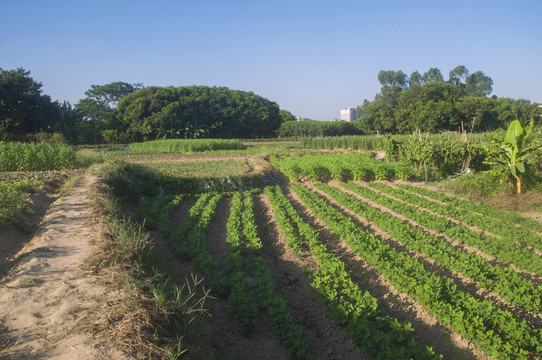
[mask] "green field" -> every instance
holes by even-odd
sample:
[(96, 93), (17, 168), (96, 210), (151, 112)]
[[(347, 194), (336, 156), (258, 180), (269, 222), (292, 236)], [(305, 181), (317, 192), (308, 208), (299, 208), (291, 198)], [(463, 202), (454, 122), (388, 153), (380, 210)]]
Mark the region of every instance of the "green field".
[[(248, 340), (258, 338), (260, 329), (266, 328), (292, 358), (318, 358), (330, 340), (318, 329), (336, 326), (364, 357), (378, 359), (426, 359), (467, 357), (472, 358), (533, 359), (542, 357), (542, 336), (539, 315), (542, 310), (542, 224), (534, 219), (493, 207), (407, 180), (415, 180), (415, 171), (406, 163), (376, 160), (373, 153), (307, 151), (290, 142), (247, 142), (246, 150), (181, 153), (149, 150), (135, 152), (126, 150), (95, 152), (84, 150), (89, 162), (102, 162), (103, 183), (148, 232), (160, 237), (174, 257), (167, 266), (193, 263), (216, 302), (209, 305), (215, 311), (214, 304), (223, 304), (239, 336)], [(17, 173), (3, 172), (0, 188), (2, 209), (13, 208), (13, 213), (2, 212), (0, 220), (7, 224), (17, 212), (26, 211), (25, 194), (40, 188), (40, 182)], [(540, 194), (534, 190), (528, 190), (533, 200)], [(346, 343), (340, 342), (335, 347), (344, 348)], [(311, 316), (321, 320), (307, 322)], [(310, 311), (318, 305), (318, 314)], [(213, 327), (213, 317), (206, 320)]]

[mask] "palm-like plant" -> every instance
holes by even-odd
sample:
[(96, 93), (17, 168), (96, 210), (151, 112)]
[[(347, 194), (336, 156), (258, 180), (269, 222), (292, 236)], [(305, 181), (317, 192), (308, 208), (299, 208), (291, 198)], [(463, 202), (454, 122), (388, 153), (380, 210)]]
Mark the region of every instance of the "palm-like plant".
[(515, 179), (517, 186), (517, 193), (521, 193), (522, 183), (522, 178), (526, 171), (526, 167), (528, 160), (534, 156), (536, 151), (541, 147), (538, 143), (527, 145), (526, 140), (532, 131), (533, 121), (523, 128), (519, 120), (515, 120), (510, 125), (504, 139), (493, 137), (491, 140), (494, 148), (490, 149), (491, 159), (485, 163), (493, 166), (491, 172), (501, 174), (505, 174)]

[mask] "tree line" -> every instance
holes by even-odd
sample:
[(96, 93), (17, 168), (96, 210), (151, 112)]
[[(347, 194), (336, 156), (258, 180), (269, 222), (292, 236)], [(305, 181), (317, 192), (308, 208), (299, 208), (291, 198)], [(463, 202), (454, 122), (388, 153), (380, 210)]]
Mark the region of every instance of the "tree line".
[(76, 144), (125, 143), (137, 141), (178, 138), (252, 138), (273, 137), (282, 122), (294, 119), (291, 113), (282, 109), (274, 102), (250, 92), (234, 90), (224, 87), (190, 86), (176, 87), (145, 87), (140, 83), (132, 84), (121, 82), (115, 82), (104, 85), (94, 85), (84, 94), (87, 96), (74, 105), (67, 102), (52, 101), (50, 96), (43, 94), (42, 85), (30, 77), (30, 72), (21, 68), (13, 70), (4, 70), (0, 68), (0, 141), (7, 140), (31, 141), (36, 139), (35, 134), (47, 134), (60, 133), (68, 142)]
[(365, 100), (356, 110), (362, 116), (352, 124), (341, 122), (297, 121), (289, 111), (282, 109), (274, 102), (250, 92), (234, 90), (224, 87), (190, 86), (146, 87), (139, 83), (114, 82), (103, 85), (92, 85), (83, 98), (73, 105), (68, 102), (53, 101), (42, 90), (42, 84), (35, 81), (26, 69), (5, 70), (0, 67), (0, 141), (35, 141), (60, 137), (73, 144), (127, 143), (146, 140), (185, 138), (246, 138), (332, 136), (383, 133), (437, 132), (447, 130), (488, 131), (504, 127), (517, 118), (524, 125), (533, 119), (539, 123), (542, 112), (538, 105), (525, 100), (491, 97), (493, 80), (480, 71), (471, 73), (462, 65), (451, 70), (446, 81), (438, 68), (431, 68), (422, 75), (417, 70), (408, 76), (402, 71), (382, 71), (377, 75), (382, 88), (372, 101)]
[(372, 101), (365, 100), (356, 110), (361, 117), (354, 124), (366, 134), (378, 133), (407, 134), (417, 130), (433, 133), (448, 130), (487, 131), (506, 127), (511, 121), (518, 119), (525, 124), (534, 119), (539, 120), (542, 113), (538, 105), (526, 100), (516, 100), (508, 98), (487, 97), (492, 93), (493, 80), (481, 71), (471, 72), (461, 64), (450, 71), (447, 82), (438, 68), (431, 68), (422, 75), (417, 70), (408, 76), (402, 71), (380, 71), (378, 78), (382, 88)]

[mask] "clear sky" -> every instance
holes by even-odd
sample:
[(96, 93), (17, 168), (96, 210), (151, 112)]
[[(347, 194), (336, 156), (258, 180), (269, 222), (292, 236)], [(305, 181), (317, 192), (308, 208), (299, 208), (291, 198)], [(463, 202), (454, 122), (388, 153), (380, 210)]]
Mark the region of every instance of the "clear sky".
[(55, 100), (77, 103), (92, 84), (101, 85), (116, 81), (132, 83), (141, 82), (146, 86), (191, 85), (225, 86), (232, 89), (250, 91), (276, 102), (294, 114), (318, 120), (339, 117), (340, 108), (362, 104), (364, 99), (372, 100), (381, 89), (376, 76), (380, 70), (401, 70), (408, 75), (417, 70), (422, 74), (431, 67), (438, 67), (447, 81), (450, 69), (463, 64), (472, 72), (480, 70), (494, 80), (493, 95), (542, 102), (542, 0), (457, 0), (308, 1), (302, 0), (93, 0), (0, 0), (0, 67), (4, 69), (24, 68), (31, 71), (31, 76), (43, 85), (43, 91)]

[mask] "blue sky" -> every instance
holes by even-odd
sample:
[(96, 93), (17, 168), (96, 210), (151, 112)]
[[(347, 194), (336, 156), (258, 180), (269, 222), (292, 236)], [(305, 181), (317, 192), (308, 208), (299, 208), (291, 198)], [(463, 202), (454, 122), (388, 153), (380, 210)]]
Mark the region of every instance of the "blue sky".
[(366, 99), (372, 100), (381, 88), (376, 76), (380, 70), (401, 70), (408, 74), (417, 70), (422, 74), (431, 67), (438, 67), (447, 80), (449, 71), (458, 65), (464, 65), (472, 72), (480, 70), (494, 80), (493, 94), (502, 97), (519, 98), (542, 102), (542, 1), (534, 0), (383, 1), (214, 0), (143, 1), (113, 0), (80, 1), (76, 0), (0, 0), (0, 67), (4, 69), (25, 68), (35, 80), (42, 82), (44, 92), (56, 100), (77, 103), (92, 84), (101, 85), (116, 81), (160, 86), (209, 85), (254, 92), (275, 102), (295, 115), (321, 120), (339, 117), (340, 108), (359, 105)]

